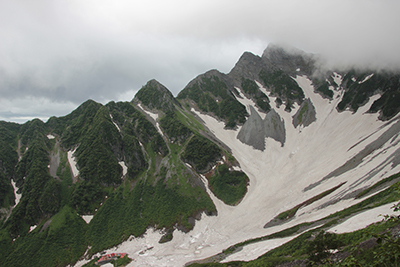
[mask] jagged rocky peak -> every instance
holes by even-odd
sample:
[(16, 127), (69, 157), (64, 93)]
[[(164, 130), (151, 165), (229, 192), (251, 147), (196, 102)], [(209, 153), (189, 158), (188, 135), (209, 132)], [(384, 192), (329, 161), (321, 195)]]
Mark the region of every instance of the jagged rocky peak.
[(265, 66), (261, 58), (260, 57), (249, 52), (245, 52), (239, 59), (232, 70), (228, 74), (229, 78), (231, 79), (235, 86), (240, 86), (242, 78), (253, 80), (259, 80), (258, 73), (264, 68), (268, 68), (268, 66)]
[(314, 65), (316, 60), (314, 55), (306, 53), (303, 51), (291, 46), (285, 45), (269, 44), (267, 48), (263, 52), (262, 58), (265, 64), (274, 66), (278, 69), (280, 69), (287, 73), (291, 75), (303, 74), (310, 75), (316, 70)]
[(166, 112), (175, 108), (175, 105), (180, 105), (178, 101), (174, 97), (172, 93), (163, 85), (155, 79), (152, 79), (137, 92), (132, 102), (136, 104), (141, 104), (147, 108), (147, 109), (152, 110)]

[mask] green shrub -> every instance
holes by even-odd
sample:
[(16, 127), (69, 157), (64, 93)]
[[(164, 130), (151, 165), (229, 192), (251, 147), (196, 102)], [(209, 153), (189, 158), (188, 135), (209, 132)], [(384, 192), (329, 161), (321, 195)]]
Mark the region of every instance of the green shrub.
[(226, 165), (220, 165), (216, 173), (212, 176), (209, 179), (210, 188), (216, 196), (220, 199), (225, 203), (229, 205), (236, 205), (242, 200), (246, 193), (249, 180), (246, 174), (242, 172), (236, 171), (230, 171)]
[(187, 145), (183, 154), (182, 155), (182, 159), (186, 162), (192, 165), (196, 170), (200, 172), (204, 172), (210, 169), (212, 163), (213, 163), (222, 157), (222, 153), (217, 145), (206, 138), (198, 135), (194, 135), (190, 140)]

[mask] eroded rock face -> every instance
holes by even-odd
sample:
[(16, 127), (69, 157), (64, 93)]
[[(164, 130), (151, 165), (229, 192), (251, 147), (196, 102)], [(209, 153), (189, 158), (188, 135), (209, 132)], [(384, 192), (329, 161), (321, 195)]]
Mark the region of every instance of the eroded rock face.
[(283, 147), (286, 137), (284, 122), (284, 120), (280, 118), (279, 114), (274, 110), (269, 111), (266, 116), (264, 121), (255, 109), (250, 105), (251, 114), (250, 116), (241, 129), (238, 134), (237, 137), (240, 141), (262, 151), (265, 150), (265, 138), (268, 137), (280, 142)]
[(240, 141), (244, 143), (254, 147), (256, 149), (264, 151), (265, 147), (265, 127), (264, 122), (261, 117), (255, 109), (250, 105), (251, 114), (247, 121), (246, 121), (241, 129), (238, 134), (237, 137)]
[(303, 125), (305, 127), (309, 126), (312, 122), (316, 121), (316, 113), (315, 108), (309, 98), (307, 98), (301, 105), (297, 112), (296, 113), (293, 117), (293, 124), (295, 128), (299, 125)]
[(272, 109), (270, 112), (268, 112), (264, 120), (265, 130), (265, 136), (273, 139), (281, 143), (282, 148), (283, 147), (286, 139), (286, 133), (285, 128), (284, 121), (275, 110)]

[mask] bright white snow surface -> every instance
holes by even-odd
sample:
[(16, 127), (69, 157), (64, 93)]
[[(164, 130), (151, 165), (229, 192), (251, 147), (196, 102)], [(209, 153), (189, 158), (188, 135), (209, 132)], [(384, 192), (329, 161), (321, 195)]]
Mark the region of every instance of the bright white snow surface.
[(78, 171), (76, 164), (77, 164), (76, 157), (75, 159), (74, 154), (76, 150), (76, 147), (74, 150), (70, 151), (67, 152), (68, 161), (73, 175), (75, 179), (79, 174), (79, 169)]
[[(354, 190), (370, 185), (383, 178), (400, 171), (399, 165), (393, 169), (391, 164), (386, 162), (388, 156), (394, 153), (396, 148), (389, 145), (390, 141), (367, 157), (363, 162), (351, 170), (323, 182), (311, 189), (304, 191), (306, 187), (318, 181), (345, 163), (369, 144), (379, 138), (393, 123), (386, 124), (377, 119), (378, 114), (365, 113), (378, 96), (372, 97), (369, 102), (354, 114), (347, 111), (339, 113), (335, 108), (340, 99), (327, 100), (315, 93), (308, 77), (298, 76), (293, 79), (303, 88), (306, 98), (310, 98), (315, 107), (317, 120), (307, 127), (294, 129), (292, 118), (298, 108), (298, 104), (290, 114), (284, 111), (284, 104), (279, 109), (275, 105), (275, 100), (258, 82), (260, 89), (269, 96), (272, 106), (285, 121), (286, 141), (284, 146), (270, 138), (266, 138), (266, 151), (260, 151), (240, 142), (236, 137), (240, 128), (236, 130), (224, 130), (224, 123), (206, 115), (196, 112), (218, 139), (222, 140), (232, 151), (233, 155), (239, 162), (242, 170), (247, 174), (250, 180), (248, 192), (240, 204), (234, 207), (226, 205), (210, 193), (218, 211), (218, 216), (203, 216), (196, 224), (193, 230), (185, 234), (175, 229), (172, 241), (162, 244), (158, 243), (161, 233), (148, 230), (144, 238), (134, 238), (121, 244), (116, 248), (111, 249), (106, 252), (126, 252), (134, 260), (129, 266), (182, 266), (186, 263), (214, 255), (234, 244), (250, 239), (274, 233), (303, 222), (314, 221), (355, 204), (363, 200), (348, 199), (335, 202), (321, 209), (321, 205), (335, 199), (342, 197), (349, 189)], [(334, 192), (308, 206), (301, 208), (293, 219), (285, 224), (267, 228), (262, 227), (280, 213), (289, 209), (320, 193), (332, 188), (345, 181), (347, 182)], [(251, 260), (261, 255), (271, 248), (282, 243), (285, 239), (253, 244), (230, 258), (240, 260)], [(356, 183), (357, 180), (365, 176), (381, 163), (385, 163), (371, 179)], [(383, 210), (372, 210), (363, 216), (375, 219)], [(341, 226), (345, 231), (351, 227), (344, 222)], [(255, 105), (250, 101), (243, 98), (247, 105)], [(356, 226), (362, 228), (365, 224)]]
[(92, 219), (94, 215), (83, 215), (82, 217), (85, 221), (88, 225)]
[(384, 219), (383, 215), (399, 215), (399, 212), (394, 212), (392, 208), (397, 202), (393, 202), (395, 203), (391, 203), (377, 207), (373, 209), (365, 211), (350, 218), (340, 224), (333, 227), (328, 230), (328, 231), (336, 233), (343, 233), (352, 232), (364, 228), (369, 225), (383, 220)]
[(18, 204), (21, 198), (22, 194), (18, 194), (17, 192), (19, 188), (17, 187), (15, 182), (13, 181), (15, 180), (11, 180), (12, 185), (14, 190), (15, 199), (15, 203), (14, 207)]
[(114, 122), (113, 117), (110, 113), (110, 117), (112, 122), (119, 132), (121, 132), (121, 130), (119, 126)]
[(124, 161), (120, 161), (119, 163), (123, 170), (123, 175), (124, 177), (127, 173), (128, 167), (126, 165)]
[(51, 135), (53, 134), (48, 134), (47, 137), (49, 139), (55, 139), (55, 136)]

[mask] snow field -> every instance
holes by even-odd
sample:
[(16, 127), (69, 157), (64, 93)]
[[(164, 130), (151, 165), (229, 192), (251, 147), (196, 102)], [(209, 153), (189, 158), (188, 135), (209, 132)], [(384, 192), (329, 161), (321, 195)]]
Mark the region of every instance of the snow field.
[(397, 202), (393, 202), (385, 205), (380, 206), (370, 210), (365, 211), (352, 217), (338, 225), (335, 226), (329, 229), (328, 231), (339, 234), (342, 233), (352, 232), (366, 227), (371, 224), (381, 221), (384, 219), (383, 215), (399, 215), (399, 212), (394, 212), (392, 208)]
[[(285, 111), (283, 104), (279, 109), (275, 105), (275, 99), (257, 82), (261, 89), (271, 100), (271, 106), (285, 120), (286, 140), (284, 146), (270, 138), (266, 138), (266, 150), (261, 151), (240, 142), (236, 137), (241, 128), (225, 131), (223, 122), (193, 110), (205, 123), (212, 133), (232, 150), (232, 154), (239, 162), (242, 170), (247, 174), (250, 180), (248, 192), (240, 204), (234, 207), (225, 204), (208, 191), (217, 208), (218, 216), (203, 216), (196, 224), (193, 230), (186, 234), (177, 230), (174, 231), (172, 241), (162, 244), (157, 243), (163, 233), (149, 229), (143, 238), (134, 238), (106, 252), (126, 252), (134, 260), (129, 266), (181, 266), (190, 261), (203, 259), (216, 254), (230, 246), (246, 240), (272, 234), (303, 222), (308, 222), (317, 220), (362, 201), (351, 198), (340, 200), (345, 194), (372, 184), (382, 178), (400, 171), (399, 165), (393, 168), (387, 158), (394, 153), (399, 146), (387, 143), (363, 159), (359, 165), (335, 177), (321, 181), (326, 176), (350, 160), (372, 142), (378, 139), (391, 125), (377, 120), (378, 114), (364, 114), (378, 96), (372, 97), (368, 103), (362, 107), (354, 114), (348, 111), (339, 113), (335, 108), (341, 97), (327, 100), (315, 93), (310, 80), (302, 75), (294, 78), (315, 107), (317, 120), (307, 127), (293, 127), (292, 118), (298, 108), (297, 104), (290, 114)], [(283, 224), (268, 228), (263, 226), (277, 215), (321, 193), (338, 185), (343, 182), (347, 183), (329, 195), (299, 210), (293, 219)], [(226, 260), (251, 260), (295, 237), (290, 237), (282, 239), (270, 240), (249, 245), (239, 252), (229, 256)], [(330, 231), (351, 231), (365, 227), (367, 225), (351, 223), (353, 219), (370, 223), (376, 221), (378, 215), (387, 211), (389, 207), (379, 208), (361, 213), (332, 229)], [(256, 105), (239, 90), (242, 99), (236, 98), (247, 107)], [(334, 75), (335, 82), (340, 86), (341, 76)], [(373, 169), (376, 173), (370, 180), (366, 179)], [(307, 190), (303, 190), (312, 184), (317, 185)], [(207, 186), (206, 178), (201, 178)], [(331, 201), (330, 205), (321, 206)]]

